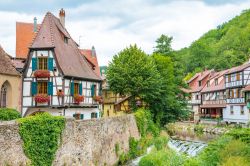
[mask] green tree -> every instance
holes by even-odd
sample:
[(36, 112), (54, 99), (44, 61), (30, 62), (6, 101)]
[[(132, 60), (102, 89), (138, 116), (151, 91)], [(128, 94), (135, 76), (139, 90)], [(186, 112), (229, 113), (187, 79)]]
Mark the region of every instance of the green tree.
[(157, 46), (156, 44), (155, 48), (154, 53), (159, 53), (163, 55), (169, 55), (172, 51), (171, 43), (173, 39), (173, 37), (170, 37), (166, 35), (162, 34), (156, 41)]
[[(161, 89), (159, 82), (161, 82), (161, 78), (152, 58), (148, 56), (140, 49), (136, 45), (126, 48), (113, 57), (113, 59), (109, 66), (107, 70), (107, 79), (111, 90), (117, 93), (131, 95), (132, 99), (136, 97), (140, 97), (145, 101), (150, 104), (151, 101), (159, 98)], [(134, 100), (133, 100), (132, 100), (132, 104), (135, 104)]]

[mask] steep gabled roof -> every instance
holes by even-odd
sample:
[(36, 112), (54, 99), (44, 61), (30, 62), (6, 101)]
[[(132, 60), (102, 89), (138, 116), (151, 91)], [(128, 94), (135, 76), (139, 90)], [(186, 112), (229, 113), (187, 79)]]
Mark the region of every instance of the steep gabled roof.
[(1, 46), (0, 44), (0, 74), (16, 75), (20, 75), (16, 70), (13, 64), (12, 64), (10, 56), (5, 52)]
[(100, 72), (100, 68), (98, 64), (97, 56), (96, 55), (92, 55), (92, 49), (80, 49), (81, 54), (84, 55), (85, 58), (91, 63), (95, 66), (95, 70), (94, 70), (97, 75), (99, 76), (101, 75)]
[[(32, 43), (32, 41), (35, 37), (36, 36), (36, 32), (34, 32), (33, 27), (34, 29), (34, 24), (30, 23), (16, 22), (16, 57), (19, 58), (27, 58), (28, 52), (30, 47)], [(37, 25), (38, 29), (40, 28), (40, 24)]]
[[(101, 79), (91, 68), (91, 67), (86, 60), (81, 54), (75, 42), (70, 36), (66, 29), (61, 24), (59, 19), (55, 17), (52, 13), (48, 12), (47, 13), (43, 21), (41, 27), (34, 40), (30, 48), (32, 49), (53, 48), (54, 48), (55, 55), (55, 59), (57, 60), (59, 67), (62, 71), (64, 75), (64, 76), (73, 77), (92, 80), (101, 81)], [(66, 37), (68, 41), (66, 44), (64, 41)]]

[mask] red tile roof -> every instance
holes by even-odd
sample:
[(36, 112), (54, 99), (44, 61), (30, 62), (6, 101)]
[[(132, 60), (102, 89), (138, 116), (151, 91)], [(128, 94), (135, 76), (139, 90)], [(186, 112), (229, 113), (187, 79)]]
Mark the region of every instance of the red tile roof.
[[(101, 81), (101, 78), (94, 72), (89, 64), (86, 60), (87, 59), (83, 58), (77, 46), (75, 41), (72, 39), (70, 35), (60, 22), (60, 20), (51, 13), (47, 12), (39, 30), (30, 48), (32, 49), (43, 48), (54, 48), (55, 55), (55, 59), (57, 60), (59, 67), (64, 75), (65, 76), (92, 80)], [(66, 36), (68, 41), (66, 44), (64, 41), (64, 40)]]
[[(224, 71), (217, 72), (213, 74), (214, 75), (209, 78), (210, 85), (208, 86), (204, 86), (204, 87), (201, 91), (201, 93), (210, 92), (224, 90), (225, 88), (225, 80), (224, 75), (230, 70), (222, 70)], [(215, 85), (215, 80), (218, 79), (218, 85)]]
[[(214, 70), (205, 70), (205, 71), (198, 73), (196, 73), (194, 77), (191, 78), (188, 82), (190, 89), (191, 94), (193, 92), (198, 92), (202, 90), (202, 89), (206, 84), (206, 83), (210, 76), (214, 74)], [(201, 81), (201, 86), (199, 86), (199, 81)]]
[(230, 69), (229, 70), (228, 74), (238, 72), (243, 70), (249, 67), (250, 67), (250, 62), (247, 62), (239, 66), (234, 67)]
[[(19, 58), (27, 58), (28, 52), (31, 45), (32, 41), (36, 35), (36, 32), (33, 31), (33, 23), (30, 23), (16, 22), (16, 57)], [(38, 31), (40, 27), (40, 24), (38, 24)]]
[(95, 54), (96, 55), (92, 55), (92, 49), (80, 49), (81, 54), (85, 56), (85, 58), (95, 66), (95, 70), (94, 68), (95, 73), (99, 76), (101, 75), (100, 72), (100, 68), (98, 64), (97, 55)]
[(7, 54), (0, 45), (0, 74), (16, 75), (20, 75), (15, 68), (12, 62), (11, 61), (10, 55)]

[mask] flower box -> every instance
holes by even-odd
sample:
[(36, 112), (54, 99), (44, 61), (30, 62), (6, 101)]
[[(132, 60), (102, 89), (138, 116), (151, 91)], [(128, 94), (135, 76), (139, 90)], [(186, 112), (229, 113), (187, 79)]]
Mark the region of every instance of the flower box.
[(48, 103), (50, 100), (50, 96), (49, 96), (46, 94), (37, 94), (34, 98), (35, 102), (40, 103)]
[(64, 92), (62, 90), (58, 90), (57, 93), (58, 98), (59, 97), (63, 97), (64, 96)]
[(76, 104), (81, 104), (79, 103), (84, 101), (84, 96), (82, 95), (74, 95), (74, 100)]
[(39, 78), (49, 78), (50, 76), (50, 72), (47, 70), (36, 70), (34, 73), (34, 77)]
[(97, 102), (102, 102), (102, 97), (100, 96), (95, 96), (94, 95), (93, 100)]

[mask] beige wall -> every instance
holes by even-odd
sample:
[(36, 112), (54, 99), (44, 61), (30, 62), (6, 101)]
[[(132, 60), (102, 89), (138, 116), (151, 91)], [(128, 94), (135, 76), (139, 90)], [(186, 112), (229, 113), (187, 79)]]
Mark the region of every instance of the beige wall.
[(2, 86), (6, 81), (8, 82), (7, 97), (7, 108), (13, 108), (19, 110), (17, 111), (21, 111), (21, 97), (22, 83), (21, 76), (14, 76), (10, 75), (0, 74), (0, 91)]

